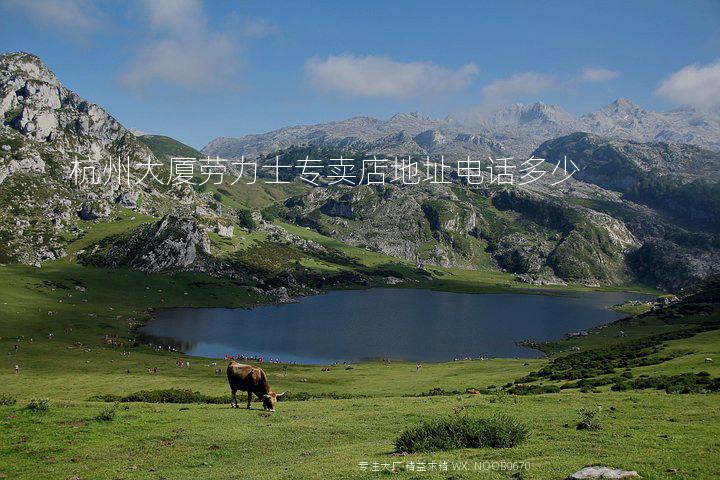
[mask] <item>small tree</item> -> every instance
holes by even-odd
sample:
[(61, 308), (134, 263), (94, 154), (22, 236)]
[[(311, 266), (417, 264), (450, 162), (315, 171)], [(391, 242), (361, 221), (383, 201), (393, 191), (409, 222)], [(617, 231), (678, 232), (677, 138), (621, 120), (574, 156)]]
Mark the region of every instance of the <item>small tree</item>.
[(239, 226), (250, 231), (255, 229), (258, 226), (252, 215), (250, 211), (246, 209), (242, 209), (238, 211), (238, 222)]

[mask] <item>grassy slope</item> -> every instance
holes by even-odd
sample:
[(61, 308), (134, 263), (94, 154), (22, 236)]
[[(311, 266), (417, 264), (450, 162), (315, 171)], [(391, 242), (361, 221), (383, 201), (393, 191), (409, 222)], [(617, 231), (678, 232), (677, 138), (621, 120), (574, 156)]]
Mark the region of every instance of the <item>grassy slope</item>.
[[(209, 360), (190, 358), (191, 368), (178, 369), (173, 364), (185, 355), (105, 344), (105, 335), (118, 335), (117, 342), (129, 342), (128, 321), (143, 321), (148, 306), (250, 306), (260, 300), (228, 281), (209, 278), (199, 274), (151, 275), (125, 270), (110, 271), (79, 266), (67, 258), (41, 267), (0, 266), (0, 351), (6, 360), (0, 375), (0, 392), (18, 396), (18, 405), (0, 407), (0, 473), (12, 478), (37, 478), (41, 469), (46, 478), (67, 478), (75, 474), (83, 478), (338, 478), (367, 477), (356, 467), (359, 461), (488, 460), (527, 461), (532, 465), (522, 478), (561, 478), (587, 464), (598, 463), (636, 469), (647, 478), (709, 478), (719, 476), (720, 405), (716, 394), (675, 396), (652, 391), (624, 392), (579, 393), (575, 390), (540, 396), (516, 397), (477, 396), (417, 397), (434, 387), (452, 390), (503, 384), (536, 369), (546, 361), (503, 359), (425, 365), (421, 373), (407, 363), (369, 363), (323, 373), (317, 366), (266, 365), (273, 388), (298, 392), (364, 395), (370, 398), (281, 403), (277, 413), (266, 418), (260, 411), (231, 410), (225, 405), (177, 405), (121, 404), (114, 422), (93, 420), (105, 404), (86, 401), (91, 395), (173, 387), (188, 388), (217, 396), (228, 393), (224, 376), (216, 376)], [(528, 443), (511, 450), (463, 450), (398, 458), (390, 455), (398, 430), (431, 416), (452, 414), (460, 409), (479, 414), (510, 413), (526, 421), (533, 429)], [(657, 374), (704, 370), (720, 374), (715, 364), (703, 364), (704, 357), (720, 358), (720, 332), (708, 332), (692, 338), (668, 342), (667, 349), (691, 348), (696, 353), (657, 365), (633, 369), (635, 374)], [(503, 286), (509, 276), (499, 273), (438, 270), (449, 279), (441, 287), (482, 291)], [(586, 432), (574, 430), (580, 407), (603, 406), (601, 432)], [(101, 222), (69, 249), (71, 253), (124, 226)], [(370, 266), (386, 264), (389, 257), (340, 244), (335, 246)], [(420, 474), (426, 478), (508, 478), (509, 472), (434, 473)], [(48, 413), (32, 413), (22, 408), (33, 395), (50, 397), (54, 403)], [(586, 337), (584, 347), (614, 340), (610, 326), (601, 335)], [(335, 241), (295, 226), (296, 232), (327, 245)], [(647, 333), (644, 325), (625, 326), (628, 338)], [(124, 217), (125, 228), (148, 219)], [(15, 376), (11, 367), (19, 362), (23, 373)], [(157, 366), (157, 376), (146, 372)]]
[(142, 135), (137, 138), (148, 147), (155, 155), (159, 159), (169, 162), (171, 158), (176, 157), (199, 158), (203, 158), (202, 153), (197, 150), (170, 137), (159, 135)]

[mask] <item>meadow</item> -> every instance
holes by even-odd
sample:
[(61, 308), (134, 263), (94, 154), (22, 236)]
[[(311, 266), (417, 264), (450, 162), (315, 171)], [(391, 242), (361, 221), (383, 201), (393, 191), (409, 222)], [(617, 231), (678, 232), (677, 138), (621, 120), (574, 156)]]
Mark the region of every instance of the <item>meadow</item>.
[[(193, 357), (134, 344), (134, 328), (146, 320), (154, 307), (251, 307), (267, 300), (232, 282), (195, 273), (152, 275), (126, 269), (107, 270), (76, 264), (73, 255), (93, 240), (107, 234), (102, 225), (72, 246), (66, 259), (45, 264), (40, 268), (12, 265), (0, 266), (0, 353), (4, 359), (0, 373), (0, 449), (0, 478), (120, 479), (245, 478), (425, 478), (560, 479), (589, 464), (601, 464), (638, 471), (644, 478), (718, 478), (720, 474), (720, 404), (717, 393), (670, 395), (659, 389), (610, 391), (610, 384), (591, 389), (571, 388), (543, 395), (510, 395), (502, 388), (547, 365), (549, 359), (494, 359), (427, 364), (417, 373), (414, 364), (399, 362), (371, 362), (322, 370), (321, 366), (264, 364), (274, 391), (291, 391), (290, 399), (279, 403), (277, 413), (264, 412), (257, 401), (252, 410), (232, 409), (229, 404), (113, 402), (102, 401), (144, 390), (187, 389), (220, 398), (229, 394), (223, 361)], [(396, 455), (394, 444), (401, 432), (426, 420), (456, 415), (489, 416), (509, 415), (528, 426), (529, 438), (517, 447), (504, 449), (482, 448)], [(720, 355), (720, 331), (714, 330), (661, 343), (658, 355), (682, 350), (683, 354), (659, 363), (629, 368), (633, 377), (707, 371), (712, 376), (720, 376), (720, 367), (703, 359)], [(605, 328), (554, 346), (554, 356), (620, 342), (617, 331), (624, 328), (628, 340), (686, 327), (686, 323), (669, 324), (647, 318)], [(469, 291), (507, 291), (505, 274), (446, 270), (428, 287)], [(597, 411), (598, 430), (577, 430), (582, 409)], [(351, 252), (368, 264), (386, 260), (359, 248)], [(46, 399), (48, 409), (26, 407), (34, 399)], [(541, 379), (536, 384), (559, 385), (564, 381)], [(702, 321), (718, 321), (716, 311)], [(144, 219), (127, 217), (126, 222), (132, 225)], [(178, 368), (177, 361), (190, 362), (188, 367)], [(483, 394), (465, 394), (472, 387)]]

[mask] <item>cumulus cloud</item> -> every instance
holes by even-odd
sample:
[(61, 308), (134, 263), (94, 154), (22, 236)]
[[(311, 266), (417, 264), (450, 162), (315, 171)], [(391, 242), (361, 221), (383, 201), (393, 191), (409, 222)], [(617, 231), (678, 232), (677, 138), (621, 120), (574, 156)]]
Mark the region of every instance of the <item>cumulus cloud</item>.
[(585, 67), (579, 74), (576, 78), (577, 81), (586, 82), (594, 82), (592, 83), (605, 82), (616, 78), (620, 75), (618, 71), (605, 68)]
[(71, 40), (80, 40), (98, 30), (102, 25), (102, 14), (90, 0), (0, 0), (0, 5), (6, 10), (16, 12), (28, 18), (40, 26), (56, 30)]
[(160, 83), (177, 85), (191, 89), (205, 89), (217, 87), (229, 87), (236, 83), (242, 66), (242, 50), (245, 38), (257, 38), (268, 35), (274, 27), (271, 23), (258, 19), (245, 21), (242, 28), (215, 29), (210, 27), (201, 0), (143, 0), (138, 3), (147, 19), (149, 39), (140, 46), (135, 58), (121, 78), (123, 85), (141, 90), (151, 84)]
[(655, 92), (660, 95), (670, 99), (679, 104), (692, 106), (702, 109), (720, 107), (720, 58), (712, 63), (705, 65), (696, 64), (687, 66), (672, 74), (662, 81)]
[(496, 80), (484, 86), (482, 90), (484, 99), (483, 102), (486, 107), (496, 106), (513, 99), (515, 97), (531, 95), (538, 95), (541, 91), (545, 90), (553, 85), (554, 81), (552, 77), (532, 72), (526, 72), (513, 75), (511, 77)]
[(398, 62), (385, 57), (373, 56), (357, 56), (346, 54), (347, 55), (330, 56), (324, 59), (312, 58), (305, 63), (305, 71), (311, 85), (322, 90), (355, 96), (403, 98), (419, 96), (425, 94), (436, 94), (459, 89), (469, 85), (478, 72), (477, 68), (472, 62), (457, 69), (449, 69), (430, 62)]

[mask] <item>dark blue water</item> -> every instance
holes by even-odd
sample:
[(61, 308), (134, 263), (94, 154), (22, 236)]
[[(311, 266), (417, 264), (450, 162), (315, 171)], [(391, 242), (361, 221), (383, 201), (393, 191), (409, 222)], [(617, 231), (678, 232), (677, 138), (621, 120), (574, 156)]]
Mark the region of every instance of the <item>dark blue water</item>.
[(623, 316), (606, 308), (611, 305), (634, 299), (647, 299), (647, 296), (618, 292), (590, 292), (559, 296), (519, 294), (467, 294), (405, 289), (372, 289), (368, 290), (340, 291), (300, 299), (297, 303), (263, 306), (251, 310), (218, 308), (160, 310), (141, 332), (149, 339), (175, 344), (188, 354), (219, 358), (229, 354), (240, 354), (290, 362), (325, 364), (337, 361), (356, 361), (373, 358), (388, 358), (415, 361), (447, 361), (457, 358), (486, 356), (493, 357), (537, 357), (539, 352), (515, 345), (517, 341), (528, 339), (540, 341), (557, 339), (565, 333), (583, 330), (618, 319)]

